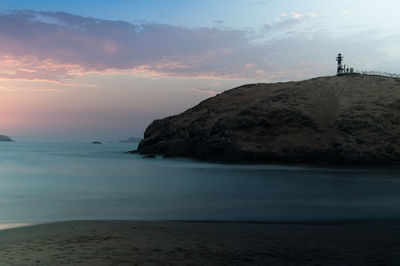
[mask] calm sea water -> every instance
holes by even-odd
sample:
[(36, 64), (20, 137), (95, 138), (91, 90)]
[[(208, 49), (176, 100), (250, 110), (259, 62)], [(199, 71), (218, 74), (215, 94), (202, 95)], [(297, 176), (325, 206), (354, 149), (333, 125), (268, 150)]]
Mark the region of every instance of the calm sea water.
[(338, 168), (283, 165), (229, 165), (204, 163), (178, 159), (144, 159), (138, 155), (129, 155), (122, 152), (136, 148), (136, 144), (105, 144), (101, 145), (85, 144), (39, 143), (0, 143), (0, 224), (31, 223), (80, 219), (135, 219), (158, 220), (172, 219), (199, 220), (249, 220), (278, 221), (400, 218), (400, 167), (360, 168)]

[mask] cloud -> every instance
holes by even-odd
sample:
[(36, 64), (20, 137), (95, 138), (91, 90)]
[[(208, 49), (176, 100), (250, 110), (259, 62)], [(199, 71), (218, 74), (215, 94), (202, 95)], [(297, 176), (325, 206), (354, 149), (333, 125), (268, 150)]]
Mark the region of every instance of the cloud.
[[(259, 33), (217, 27), (205, 28), (190, 28), (152, 23), (133, 24), (123, 21), (114, 21), (78, 16), (60, 12), (15, 11), (6, 13), (0, 13), (0, 79), (14, 79), (45, 80), (74, 84), (68, 80), (75, 76), (90, 73), (133, 73), (139, 75), (153, 75), (187, 77), (204, 77), (218, 79), (251, 79), (280, 80), (301, 78), (308, 74), (315, 73), (312, 55), (318, 57), (327, 50), (316, 45), (341, 45), (342, 40), (338, 39), (331, 43), (331, 37), (321, 34), (305, 35), (296, 28), (305, 21), (319, 15), (312, 13), (294, 13), (282, 14), (279, 21), (265, 25)], [(361, 47), (366, 44), (355, 43)]]
[(231, 54), (244, 52), (248, 47), (246, 32), (234, 30), (221, 30), (214, 28), (204, 28), (190, 29), (168, 25), (147, 23), (143, 24), (133, 24), (122, 21), (112, 21), (89, 18), (63, 13), (21, 11), (0, 15), (0, 63), (3, 69), (7, 69), (7, 73), (0, 73), (0, 77), (7, 78), (48, 79), (63, 79), (81, 73), (114, 70), (128, 70), (143, 69), (173, 75), (193, 76), (204, 75), (213, 75), (224, 76), (233, 73), (226, 67), (211, 67), (218, 60), (227, 56), (226, 50)]
[(10, 92), (14, 92), (20, 90), (20, 88), (14, 86), (8, 85), (0, 85), (0, 91)]
[(214, 24), (218, 24), (219, 25), (224, 23), (224, 21), (222, 20), (214, 20), (213, 22)]
[(277, 21), (274, 23), (268, 23), (264, 25), (264, 32), (281, 31), (292, 28), (293, 27), (301, 23), (302, 22), (298, 19), (292, 18), (285, 19), (282, 19), (279, 17), (275, 19)]
[(55, 89), (32, 89), (32, 91), (41, 92), (57, 92), (55, 93), (61, 92), (61, 90)]
[(297, 12), (293, 12), (291, 13), (284, 13), (280, 14), (280, 16), (275, 18), (275, 22), (270, 22), (264, 25), (264, 29), (263, 27), (264, 32), (281, 31), (288, 30), (286, 29), (291, 29), (296, 26), (301, 24), (306, 20), (310, 18), (316, 18), (322, 16), (318, 14), (313, 12), (301, 13)]
[(221, 91), (213, 89), (196, 88), (195, 88), (190, 89), (193, 91), (209, 94), (207, 95), (214, 96), (218, 94), (222, 92)]
[[(148, 23), (134, 24), (123, 21), (114, 21), (83, 17), (61, 12), (48, 12), (18, 11), (0, 14), (0, 65), (3, 70), (0, 74), (0, 78), (55, 80), (65, 80), (77, 75), (94, 72), (105, 72), (132, 71), (132, 73), (142, 73), (169, 76), (219, 78), (228, 79), (255, 79), (277, 77), (274, 73), (275, 68), (269, 69), (264, 59), (268, 46), (252, 44), (251, 32), (230, 29), (210, 28), (187, 28), (162, 24)], [(287, 21), (271, 26), (276, 29), (283, 28), (289, 28), (300, 20), (289, 17)]]

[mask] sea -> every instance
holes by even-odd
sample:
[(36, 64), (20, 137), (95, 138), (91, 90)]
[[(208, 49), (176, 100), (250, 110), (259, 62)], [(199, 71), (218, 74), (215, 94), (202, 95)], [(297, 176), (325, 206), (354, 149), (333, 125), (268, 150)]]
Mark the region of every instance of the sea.
[(147, 159), (138, 154), (127, 154), (123, 152), (137, 148), (137, 144), (107, 143), (97, 145), (89, 143), (37, 143), (19, 142), (11, 143), (1, 142), (0, 147), (0, 229), (20, 225), (75, 220), (165, 220), (275, 222), (345, 221), (354, 220), (387, 220), (400, 218), (400, 167), (342, 166), (270, 164), (259, 165), (207, 163), (183, 159), (165, 159), (161, 157)]

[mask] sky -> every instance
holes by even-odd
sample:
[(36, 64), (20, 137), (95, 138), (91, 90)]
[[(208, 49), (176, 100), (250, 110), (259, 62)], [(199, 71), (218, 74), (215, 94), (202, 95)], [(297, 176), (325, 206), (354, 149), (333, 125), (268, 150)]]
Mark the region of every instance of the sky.
[(340, 51), (344, 54), (345, 64), (359, 70), (369, 70), (398, 73), (400, 65), (400, 19), (397, 14), (400, 9), (400, 2), (392, 0), (371, 1), (367, 0), (329, 1), (305, 0), (192, 0), (148, 0), (144, 1), (126, 0), (74, 0), (62, 1), (0, 0), (0, 134), (8, 135), (19, 141), (116, 141), (134, 136), (140, 137), (151, 121), (182, 112), (203, 100), (234, 87), (249, 83), (302, 80), (319, 76), (334, 75), (336, 70), (335, 58)]

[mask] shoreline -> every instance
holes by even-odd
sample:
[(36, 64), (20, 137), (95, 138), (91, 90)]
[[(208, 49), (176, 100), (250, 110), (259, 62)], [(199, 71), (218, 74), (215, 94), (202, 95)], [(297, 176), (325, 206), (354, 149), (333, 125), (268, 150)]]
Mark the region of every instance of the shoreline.
[(267, 264), (276, 265), (400, 265), (400, 220), (358, 221), (334, 223), (275, 223), (216, 221), (117, 221), (87, 221), (70, 221), (40, 224), (9, 229), (0, 230), (0, 265), (57, 265), (61, 264), (76, 265), (80, 264), (89, 265), (147, 265), (151, 264), (184, 265), (263, 265)]
[(299, 166), (311, 167), (334, 168), (364, 168), (368, 169), (381, 168), (392, 168), (396, 169), (400, 167), (400, 160), (395, 161), (381, 162), (373, 162), (351, 161), (333, 161), (319, 160), (315, 158), (311, 160), (276, 160), (272, 159), (266, 160), (232, 160), (216, 159), (198, 158), (190, 156), (172, 155), (165, 155), (164, 153), (150, 152), (142, 152), (137, 149), (123, 152), (124, 154), (128, 154), (142, 156), (143, 159), (153, 159), (158, 158), (167, 159), (186, 160), (194, 162), (203, 163), (215, 164), (228, 165), (259, 165), (263, 166), (276, 165)]
[(0, 224), (0, 233), (3, 230), (5, 230), (17, 228), (32, 226), (37, 225), (34, 223), (3, 223), (5, 224)]
[(188, 223), (209, 224), (207, 223), (216, 224), (260, 224), (271, 225), (275, 224), (290, 225), (340, 225), (359, 224), (363, 225), (380, 224), (400, 224), (400, 218), (387, 218), (365, 219), (361, 218), (351, 219), (302, 219), (294, 220), (296, 219), (288, 220), (244, 220), (214, 219), (216, 220), (208, 219), (95, 219), (81, 219), (76, 219), (58, 220), (27, 222), (16, 222), (0, 223), (0, 231), (17, 228), (36, 226), (40, 226), (64, 223), (78, 223), (82, 222), (84, 223), (89, 222), (98, 223), (96, 222), (105, 223), (133, 223), (137, 222), (142, 223)]

